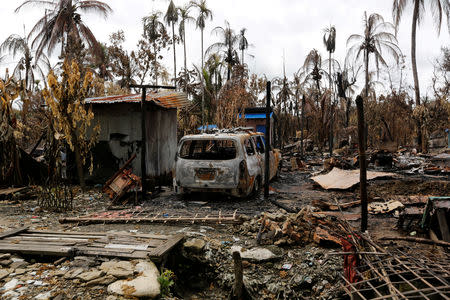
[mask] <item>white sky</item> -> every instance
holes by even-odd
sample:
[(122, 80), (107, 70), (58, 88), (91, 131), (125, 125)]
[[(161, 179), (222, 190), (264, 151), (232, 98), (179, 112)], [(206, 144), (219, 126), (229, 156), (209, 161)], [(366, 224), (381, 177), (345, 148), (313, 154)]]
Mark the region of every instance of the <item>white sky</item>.
[[(337, 28), (336, 60), (343, 61), (346, 53), (346, 41), (349, 35), (355, 33), (362, 33), (362, 21), (364, 10), (369, 14), (375, 12), (380, 14), (388, 21), (392, 21), (392, 0), (225, 0), (209, 0), (207, 4), (213, 12), (213, 21), (208, 21), (205, 31), (205, 48), (216, 40), (215, 35), (210, 35), (212, 28), (223, 25), (226, 19), (237, 33), (243, 27), (247, 28), (247, 40), (253, 45), (248, 51), (254, 58), (247, 56), (246, 60), (252, 73), (266, 74), (269, 79), (282, 75), (282, 58), (284, 49), (287, 75), (291, 75), (300, 68), (308, 52), (314, 48), (319, 50), (323, 58), (327, 58), (327, 53), (322, 41), (323, 29), (331, 24)], [(142, 32), (141, 18), (155, 10), (166, 11), (169, 0), (104, 0), (114, 11), (107, 20), (95, 15), (81, 16), (94, 33), (99, 41), (106, 42), (112, 32), (123, 29), (127, 38), (125, 46), (130, 50), (134, 48)], [(450, 39), (445, 20), (439, 37), (433, 24), (431, 13), (427, 4), (425, 19), (417, 33), (417, 52), (418, 68), (422, 95), (431, 94), (430, 87), (434, 59), (439, 56), (441, 46), (450, 46)], [(14, 10), (24, 0), (3, 0), (0, 15), (0, 21), (4, 25), (0, 27), (0, 41), (4, 41), (9, 35), (15, 33), (23, 35), (24, 27), (29, 30), (44, 12), (42, 7), (30, 7), (15, 15)], [(408, 68), (406, 78), (412, 85), (412, 75), (410, 69), (410, 56), (411, 6), (403, 17), (398, 35), (400, 48), (406, 56)], [(200, 63), (200, 32), (195, 29), (195, 24), (189, 24), (187, 30), (187, 39), (188, 65)], [(5, 67), (13, 68), (12, 58), (8, 58), (0, 64), (0, 73), (3, 77)], [(172, 52), (165, 54), (165, 64), (172, 75)], [(178, 70), (183, 63), (182, 48), (180, 44), (177, 48), (177, 64)], [(177, 6), (187, 2), (186, 0), (173, 0)], [(197, 11), (191, 10), (194, 17)]]

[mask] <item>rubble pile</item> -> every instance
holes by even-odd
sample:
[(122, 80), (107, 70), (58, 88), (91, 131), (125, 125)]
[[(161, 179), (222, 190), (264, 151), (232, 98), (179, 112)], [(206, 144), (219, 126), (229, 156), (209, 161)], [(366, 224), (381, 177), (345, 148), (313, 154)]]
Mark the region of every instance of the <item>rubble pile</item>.
[(340, 246), (339, 238), (342, 234), (337, 233), (342, 230), (339, 224), (332, 220), (331, 217), (326, 217), (318, 212), (314, 212), (311, 206), (306, 206), (296, 214), (274, 213), (263, 213), (261, 217), (257, 220), (253, 219), (243, 224), (240, 228), (241, 235), (255, 236), (261, 244), (273, 244), (278, 246), (291, 245), (298, 245), (302, 246), (313, 242), (319, 245), (330, 246)]
[(0, 293), (2, 299), (88, 299), (105, 299), (112, 300), (133, 297), (141, 297), (154, 298), (160, 295), (160, 285), (157, 279), (159, 272), (155, 265), (150, 261), (142, 260), (121, 261), (116, 259), (94, 258), (79, 256), (71, 260), (60, 259), (54, 262), (37, 262), (33, 259), (25, 259), (16, 255), (6, 254), (0, 254)]
[[(196, 296), (204, 298), (227, 299), (228, 294), (234, 282), (233, 263), (231, 258), (234, 251), (239, 251), (243, 260), (244, 276), (244, 284), (254, 299), (303, 299), (307, 298), (336, 299), (342, 292), (338, 290), (342, 282), (339, 275), (343, 272), (342, 256), (328, 255), (329, 250), (310, 244), (303, 247), (294, 246), (284, 249), (275, 245), (261, 246), (253, 245), (241, 240), (226, 241), (205, 238), (191, 238), (184, 244), (183, 253), (184, 258), (191, 261), (191, 266), (196, 266), (197, 275), (202, 274), (202, 278), (192, 277), (195, 271), (185, 265), (181, 270), (190, 270), (185, 281), (189, 281), (192, 288), (197, 288), (202, 291)], [(182, 279), (183, 274), (177, 276)]]

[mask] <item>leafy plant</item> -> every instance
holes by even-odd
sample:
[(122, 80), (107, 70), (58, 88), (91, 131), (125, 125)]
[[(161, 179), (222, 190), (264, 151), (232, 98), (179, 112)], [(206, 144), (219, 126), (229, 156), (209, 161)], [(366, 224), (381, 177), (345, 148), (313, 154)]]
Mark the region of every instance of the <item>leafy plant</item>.
[(158, 278), (158, 282), (160, 283), (161, 290), (161, 294), (163, 297), (166, 296), (170, 296), (170, 288), (174, 283), (173, 279), (175, 275), (174, 274), (171, 270), (166, 270), (168, 269), (164, 270)]

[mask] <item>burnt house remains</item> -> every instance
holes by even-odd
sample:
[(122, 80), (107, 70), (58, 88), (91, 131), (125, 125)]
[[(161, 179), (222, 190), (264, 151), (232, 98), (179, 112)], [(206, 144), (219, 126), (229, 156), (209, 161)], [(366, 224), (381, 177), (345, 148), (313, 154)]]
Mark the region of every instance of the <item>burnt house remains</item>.
[[(131, 166), (134, 174), (141, 176), (142, 131), (141, 122), (142, 115), (141, 106), (141, 94), (124, 95), (89, 98), (85, 100), (85, 104), (91, 105), (95, 116), (94, 123), (99, 123), (101, 128), (99, 139), (93, 151), (94, 157), (94, 174), (89, 178), (93, 181), (103, 182), (116, 172), (118, 168), (126, 162), (135, 153), (137, 158), (132, 161)], [(173, 169), (177, 145), (177, 109), (184, 107), (189, 103), (185, 94), (181, 92), (159, 90), (161, 91), (147, 91), (145, 107), (146, 139), (146, 178), (157, 180), (170, 177)]]

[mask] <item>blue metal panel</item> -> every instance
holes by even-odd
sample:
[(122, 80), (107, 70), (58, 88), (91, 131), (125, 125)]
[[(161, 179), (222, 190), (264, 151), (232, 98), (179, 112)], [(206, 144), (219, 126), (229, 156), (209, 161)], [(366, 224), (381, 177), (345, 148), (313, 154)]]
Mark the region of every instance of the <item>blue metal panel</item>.
[[(266, 118), (266, 114), (264, 113), (247, 113), (249, 114), (244, 114), (244, 118), (247, 119), (264, 119)], [(271, 119), (273, 116), (273, 112), (271, 112), (270, 115)], [(241, 118), (241, 114), (239, 114), (240, 119)]]
[(257, 125), (256, 127), (256, 131), (258, 132), (265, 133), (266, 131), (265, 125)]

